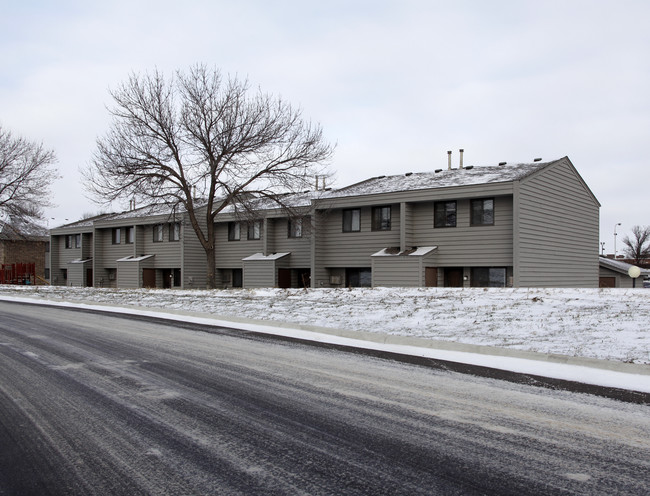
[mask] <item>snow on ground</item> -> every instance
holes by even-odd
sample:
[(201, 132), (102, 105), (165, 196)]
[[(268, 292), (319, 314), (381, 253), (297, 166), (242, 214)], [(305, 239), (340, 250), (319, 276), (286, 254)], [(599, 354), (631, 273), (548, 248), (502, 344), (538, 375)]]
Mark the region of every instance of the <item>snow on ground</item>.
[(642, 289), (591, 289), (401, 288), (284, 290), (279, 289), (227, 290), (155, 290), (141, 289), (125, 290), (58, 287), (0, 286), (0, 295), (80, 302), (103, 303), (206, 313), (218, 317), (247, 318), (432, 339), (548, 353), (646, 364), (650, 364), (650, 291)]

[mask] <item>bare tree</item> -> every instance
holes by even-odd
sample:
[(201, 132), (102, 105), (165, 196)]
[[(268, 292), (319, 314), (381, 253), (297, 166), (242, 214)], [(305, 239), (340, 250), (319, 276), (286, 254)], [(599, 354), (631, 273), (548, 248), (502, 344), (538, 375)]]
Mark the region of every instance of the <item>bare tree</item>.
[(55, 153), (51, 150), (45, 149), (43, 145), (14, 135), (0, 125), (0, 212), (22, 218), (32, 218), (39, 219), (43, 217), (43, 207), (52, 206), (50, 198), (49, 186), (54, 178), (58, 177), (52, 167), (56, 160)]
[(625, 256), (628, 258), (633, 259), (635, 264), (638, 265), (643, 261), (650, 258), (650, 226), (639, 226), (637, 225), (632, 228), (632, 237), (627, 236), (623, 239)]
[(109, 110), (113, 117), (111, 128), (105, 137), (99, 139), (92, 163), (84, 171), (91, 194), (104, 202), (134, 199), (140, 204), (153, 203), (185, 208), (191, 224), (206, 254), (208, 287), (215, 288), (215, 216), (229, 205), (244, 211), (252, 200), (268, 199), (282, 206), (284, 193), (306, 189), (315, 175), (325, 173), (325, 163), (333, 154), (333, 147), (324, 141), (321, 128), (303, 120), (301, 113), (283, 100), (258, 91), (250, 92), (249, 83), (235, 78), (224, 78), (218, 70), (199, 65), (186, 72), (176, 71), (174, 77), (166, 78), (159, 71), (142, 75), (134, 74), (113, 93), (114, 106)]

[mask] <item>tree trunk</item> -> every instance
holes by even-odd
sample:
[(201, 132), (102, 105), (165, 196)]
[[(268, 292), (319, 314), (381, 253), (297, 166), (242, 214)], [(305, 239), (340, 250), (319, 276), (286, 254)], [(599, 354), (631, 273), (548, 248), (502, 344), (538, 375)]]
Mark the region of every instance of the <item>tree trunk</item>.
[(214, 247), (205, 249), (206, 255), (207, 274), (206, 275), (206, 285), (207, 289), (216, 289), (216, 270), (215, 251)]

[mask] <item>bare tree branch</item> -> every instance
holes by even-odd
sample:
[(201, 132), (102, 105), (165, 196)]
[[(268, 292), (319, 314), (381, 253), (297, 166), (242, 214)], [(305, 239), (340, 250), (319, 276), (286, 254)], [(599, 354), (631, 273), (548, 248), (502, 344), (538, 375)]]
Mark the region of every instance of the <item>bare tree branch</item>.
[[(107, 134), (98, 140), (92, 163), (83, 171), (90, 194), (95, 200), (108, 203), (120, 199), (134, 199), (140, 203), (162, 203), (185, 208), (192, 226), (206, 253), (208, 264), (208, 286), (214, 288), (214, 220), (217, 214), (229, 205), (243, 211), (252, 210), (247, 203), (257, 198), (272, 199), (281, 207), (287, 192), (295, 192), (310, 188), (313, 176), (327, 174), (326, 164), (333, 154), (333, 147), (325, 141), (320, 127), (304, 120), (300, 111), (281, 99), (258, 91), (251, 93), (248, 81), (223, 77), (218, 70), (198, 64), (185, 73), (177, 71), (173, 77), (167, 79), (159, 72), (141, 75), (134, 74), (113, 92), (112, 124)], [(196, 196), (202, 199), (197, 205)]]
[(0, 125), (0, 212), (21, 217), (42, 218), (44, 207), (54, 206), (51, 201), (49, 188), (52, 181), (58, 177), (52, 166), (57, 161), (54, 151), (45, 149), (43, 145), (14, 135)]
[(650, 258), (650, 226), (644, 226), (644, 227), (636, 225), (632, 229), (632, 237), (627, 236), (623, 239), (625, 256), (628, 258), (633, 259), (636, 265), (643, 263), (643, 261)]

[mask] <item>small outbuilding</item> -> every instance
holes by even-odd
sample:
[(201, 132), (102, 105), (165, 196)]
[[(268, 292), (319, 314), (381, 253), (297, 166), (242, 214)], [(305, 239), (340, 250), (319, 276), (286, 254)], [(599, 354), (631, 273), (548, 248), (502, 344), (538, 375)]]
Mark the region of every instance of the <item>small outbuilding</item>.
[(635, 282), (628, 272), (630, 268), (635, 266), (628, 263), (602, 256), (599, 256), (599, 288), (630, 288), (634, 287), (643, 288), (643, 280), (648, 271), (643, 269), (641, 270), (641, 274)]

